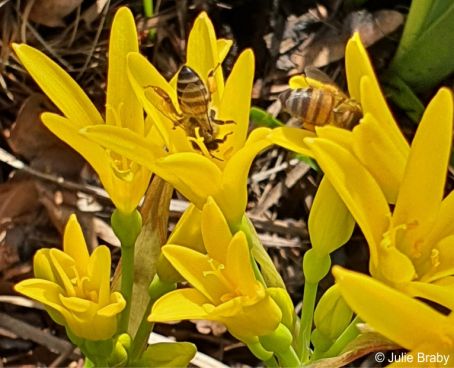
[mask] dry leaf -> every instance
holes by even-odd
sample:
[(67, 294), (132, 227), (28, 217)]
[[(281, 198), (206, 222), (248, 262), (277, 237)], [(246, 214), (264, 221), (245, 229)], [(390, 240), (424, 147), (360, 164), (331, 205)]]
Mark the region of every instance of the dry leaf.
[(35, 0), (29, 15), (30, 20), (43, 25), (50, 27), (60, 27), (65, 26), (63, 19), (78, 7), (82, 2), (82, 0)]
[[(296, 50), (292, 49), (288, 53), (281, 56), (278, 61), (278, 66), (285, 70), (289, 68), (289, 60), (297, 70), (297, 72), (303, 72), (307, 66), (323, 67), (328, 64), (343, 58), (345, 53), (345, 47), (348, 40), (355, 32), (359, 32), (361, 38), (365, 46), (368, 47), (394, 31), (403, 24), (404, 16), (400, 13), (393, 10), (382, 10), (372, 13), (363, 10), (349, 14), (345, 19), (341, 30), (334, 27), (327, 27), (323, 30), (319, 31), (313, 38), (307, 37), (305, 42), (292, 41), (295, 45), (300, 44)], [(287, 41), (285, 48), (288, 49)]]

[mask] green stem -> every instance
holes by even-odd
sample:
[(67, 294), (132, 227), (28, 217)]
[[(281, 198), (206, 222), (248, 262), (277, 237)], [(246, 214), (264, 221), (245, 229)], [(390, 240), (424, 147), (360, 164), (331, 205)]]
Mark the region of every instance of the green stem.
[(155, 301), (150, 299), (138, 329), (133, 341), (131, 348), (130, 361), (133, 361), (142, 354), (147, 344), (150, 333), (152, 331), (154, 324), (153, 322), (149, 322), (147, 319), (150, 312), (151, 308)]
[(143, 0), (143, 5), (144, 15), (148, 18), (153, 16), (153, 0)]
[(361, 320), (356, 316), (349, 325), (344, 331), (337, 339), (331, 347), (325, 353), (321, 354), (320, 358), (327, 358), (337, 356), (345, 347), (349, 343), (359, 334), (359, 330), (356, 326)]
[(289, 349), (284, 353), (276, 353), (277, 356), (281, 367), (300, 367), (301, 365), (300, 361), (293, 347), (289, 346)]
[(271, 368), (275, 368), (279, 367), (278, 363), (275, 357), (273, 355), (271, 358), (263, 362), (265, 366)]
[(304, 364), (309, 360), (310, 354), (310, 341), (312, 329), (313, 320), (313, 316), (315, 305), (317, 291), (318, 287), (318, 283), (314, 283), (306, 281), (304, 285), (303, 303), (302, 307), (301, 316), (300, 328), (298, 342), (298, 354), (301, 358), (301, 362)]
[(141, 217), (140, 213), (136, 210), (131, 213), (123, 213), (117, 209), (112, 213), (111, 222), (112, 228), (121, 243), (121, 292), (126, 302), (126, 306), (121, 315), (119, 326), (119, 333), (123, 333), (128, 331), (129, 318), (131, 307), (131, 302), (134, 279), (134, 247), (136, 239), (140, 232), (142, 225)]
[(130, 356), (129, 361), (132, 362), (136, 359), (140, 357), (147, 345), (149, 335), (153, 328), (154, 323), (148, 321), (148, 317), (150, 313), (151, 309), (154, 304), (159, 298), (167, 293), (176, 289), (176, 283), (162, 281), (157, 274), (155, 275), (148, 289), (150, 297), (149, 301), (136, 334), (132, 343)]
[(121, 280), (121, 292), (126, 302), (126, 306), (121, 315), (120, 319), (119, 330), (120, 333), (127, 332), (128, 328), (129, 320), (134, 279), (134, 247), (122, 246), (121, 249), (121, 263), (122, 267)]

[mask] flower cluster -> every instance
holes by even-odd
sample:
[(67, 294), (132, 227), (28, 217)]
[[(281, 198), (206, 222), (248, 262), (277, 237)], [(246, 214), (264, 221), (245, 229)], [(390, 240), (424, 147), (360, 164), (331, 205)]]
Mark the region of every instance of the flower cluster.
[[(71, 216), (64, 232), (63, 249), (39, 249), (34, 258), (34, 278), (18, 282), (15, 290), (42, 303), (55, 322), (66, 327), (67, 333), (95, 366), (158, 366), (187, 365), (195, 353), (195, 347), (188, 343), (146, 345), (153, 323), (189, 319), (203, 319), (223, 323), (232, 335), (246, 344), (253, 354), (270, 366), (300, 366), (340, 355), (358, 337), (357, 321), (361, 319), (382, 335), (413, 353), (444, 354), (454, 360), (454, 193), (444, 194), (452, 143), (454, 111), (452, 91), (442, 88), (428, 105), (410, 147), (388, 108), (367, 53), (357, 33), (349, 40), (346, 49), (346, 67), (349, 98), (361, 119), (355, 127), (338, 126), (333, 111), (323, 111), (326, 125), (318, 127), (307, 121), (302, 128), (257, 128), (248, 133), (250, 104), (254, 72), (254, 54), (246, 49), (238, 57), (227, 79), (221, 66), (233, 42), (218, 38), (206, 13), (201, 13), (195, 21), (187, 43), (187, 61), (168, 82), (140, 52), (133, 16), (127, 8), (119, 8), (113, 22), (110, 39), (105, 114), (101, 114), (76, 82), (61, 68), (41, 52), (27, 45), (12, 45), (19, 59), (62, 114), (44, 113), (41, 120), (56, 135), (80, 153), (96, 171), (116, 208), (110, 221), (121, 243), (121, 292), (110, 283), (111, 253), (106, 246), (98, 246), (90, 255), (75, 215)], [(255, 156), (274, 144), (314, 158), (324, 173), (308, 219), (312, 248), (303, 255), (304, 301), (299, 319), (284, 284), (246, 214), (248, 173)], [(332, 271), (337, 282), (316, 302), (318, 284), (331, 269), (331, 253), (349, 241), (356, 222), (362, 230), (370, 250), (369, 276), (335, 266)], [(161, 208), (171, 199), (172, 186), (191, 203), (167, 238), (168, 208)], [(307, 75), (292, 77), (289, 88), (317, 90), (320, 96), (337, 90)], [(152, 215), (143, 221), (137, 209), (154, 173), (155, 177), (148, 193), (157, 194), (144, 205)], [(176, 282), (185, 281), (184, 287), (177, 288)]]

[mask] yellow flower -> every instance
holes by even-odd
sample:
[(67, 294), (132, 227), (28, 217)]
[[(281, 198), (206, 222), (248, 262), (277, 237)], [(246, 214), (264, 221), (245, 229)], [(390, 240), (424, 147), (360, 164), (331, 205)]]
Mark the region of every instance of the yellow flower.
[[(345, 59), (349, 96), (360, 103), (364, 117), (354, 129), (350, 131), (330, 125), (316, 128), (316, 135), (332, 141), (351, 151), (362, 163), (365, 168), (373, 175), (384, 192), (388, 201), (394, 203), (397, 196), (397, 192), (403, 176), (405, 166), (409, 151), (409, 146), (393, 118), (382, 93), (369, 58), (357, 32), (347, 43)], [(328, 180), (324, 177), (315, 197), (309, 217), (309, 232), (314, 251), (320, 256), (327, 255), (345, 243), (351, 236), (354, 226), (354, 222), (349, 212)], [(273, 130), (269, 137), (273, 142), (293, 151), (309, 156), (313, 155), (304, 142), (304, 138), (314, 136), (312, 132), (297, 128), (282, 127)], [(302, 76), (294, 76), (289, 83), (291, 88), (308, 88), (308, 83), (323, 88), (323, 84)]]
[(130, 213), (136, 208), (148, 185), (151, 174), (149, 170), (130, 161), (124, 157), (105, 149), (78, 133), (80, 129), (92, 125), (100, 125), (119, 126), (143, 136), (148, 131), (144, 123), (142, 107), (135, 96), (127, 78), (126, 57), (128, 53), (138, 50), (137, 36), (133, 16), (127, 8), (122, 8), (117, 11), (112, 27), (109, 51), (109, 62), (107, 86), (106, 116), (105, 121), (79, 85), (61, 68), (41, 52), (25, 44), (13, 45), (16, 54), (36, 82), (61, 111), (64, 116), (52, 113), (44, 113), (41, 118), (48, 129), (82, 155), (90, 164), (98, 174), (103, 185), (117, 208), (124, 213)]
[[(291, 326), (291, 313), (283, 313), (272, 296), (277, 295), (282, 299), (286, 294), (284, 289), (274, 288), (265, 288), (262, 283), (256, 280), (246, 237), (242, 231), (232, 234), (224, 216), (214, 200), (210, 198), (205, 205), (201, 214), (188, 214), (193, 220), (186, 218), (182, 225), (186, 227), (179, 229), (172, 240), (180, 239), (186, 244), (167, 244), (162, 249), (164, 255), (180, 274), (190, 283), (193, 287), (176, 290), (161, 297), (153, 306), (149, 321), (166, 322), (184, 319), (206, 319), (223, 323), (234, 336), (248, 344), (258, 342), (258, 337), (273, 333), (281, 322)], [(199, 239), (193, 232), (192, 222), (199, 219), (203, 244), (191, 245), (190, 243)], [(185, 240), (182, 235), (187, 231), (188, 236)]]
[(214, 80), (216, 88), (212, 94), (210, 105), (216, 110), (216, 119), (235, 122), (221, 125), (213, 123), (218, 130), (218, 138), (224, 141), (219, 143), (217, 149), (207, 151), (203, 148), (203, 144), (193, 145), (195, 137), (191, 136), (166, 114), (167, 106), (159, 106), (165, 99), (161, 98), (161, 102), (156, 102), (157, 94), (150, 92), (155, 88), (159, 88), (162, 95), (168, 95), (174, 107), (179, 110), (176, 92), (176, 76), (169, 84), (146, 59), (137, 53), (130, 53), (128, 59), (131, 82), (135, 92), (149, 115), (156, 119), (156, 123), (150, 131), (149, 136), (158, 135), (168, 153), (159, 155), (156, 145), (150, 144), (150, 139), (122, 128), (110, 126), (92, 126), (84, 129), (84, 134), (91, 139), (149, 169), (170, 183), (201, 210), (209, 195), (214, 198), (228, 219), (229, 223), (238, 225), (241, 221), (247, 204), (247, 192), (246, 187), (249, 168), (256, 154), (272, 144), (266, 139), (269, 129), (264, 128), (255, 130), (246, 141), (249, 118), (250, 101), (254, 71), (254, 58), (251, 50), (244, 51), (237, 60), (225, 84), (220, 65), (227, 52), (231, 42), (224, 40), (216, 40), (213, 26), (206, 14), (202, 13), (197, 19), (189, 36), (186, 65), (194, 69), (208, 86), (208, 74), (214, 70)]
[[(453, 126), (453, 102), (451, 92), (443, 87), (437, 94), (427, 107), (413, 141), (402, 182), (398, 189), (396, 204), (392, 213), (387, 203), (387, 199), (380, 186), (361, 161), (346, 148), (325, 138), (307, 139), (306, 143), (310, 146), (318, 162), (361, 228), (368, 242), (370, 250), (370, 271), (372, 276), (410, 295), (431, 300), (450, 309), (454, 309), (454, 289), (449, 280), (454, 274), (454, 229), (452, 222), (454, 215), (454, 191), (443, 199), (446, 176), (450, 154)], [(376, 171), (383, 169), (378, 161)]]
[[(222, 39), (216, 40), (213, 25), (204, 11), (198, 16), (189, 35), (185, 68), (189, 67), (201, 82), (200, 87), (206, 89), (205, 96), (201, 91), (197, 98), (192, 96), (188, 98), (199, 101), (191, 104), (197, 107), (197, 118), (183, 113), (177, 97), (177, 84), (178, 72), (169, 83), (164, 78), (148, 60), (137, 52), (131, 52), (128, 56), (129, 75), (133, 89), (149, 116), (153, 117), (155, 124), (150, 134), (159, 134), (162, 144), (169, 153), (186, 152), (194, 152), (206, 156), (221, 168), (225, 166), (231, 156), (244, 145), (248, 128), (250, 100), (254, 70), (254, 58), (251, 50), (244, 51), (237, 60), (227, 81), (224, 80), (221, 64), (231, 45), (231, 41)], [(147, 145), (146, 139), (139, 134), (129, 134), (124, 137), (120, 130), (113, 127), (97, 127), (87, 129), (86, 134), (93, 139), (115, 149), (120, 145), (127, 145), (130, 140), (138, 142), (143, 146)], [(213, 141), (207, 143), (202, 132), (207, 125), (213, 129)], [(189, 92), (180, 91), (180, 95), (189, 95)], [(149, 157), (154, 152), (148, 152)], [(201, 112), (205, 108), (205, 113)]]
[(445, 315), (435, 310), (422, 302), (412, 298), (374, 279), (362, 274), (346, 270), (339, 267), (333, 267), (333, 273), (342, 295), (350, 306), (362, 320), (366, 322), (375, 330), (396, 343), (409, 350), (406, 357), (400, 358), (405, 362), (395, 366), (419, 367), (448, 366), (454, 365), (454, 312)]
[[(409, 151), (409, 146), (394, 120), (391, 112), (382, 93), (367, 53), (360, 39), (359, 34), (355, 34), (347, 43), (345, 59), (349, 96), (360, 103), (364, 117), (354, 129), (350, 131), (330, 125), (316, 128), (316, 135), (333, 141), (352, 151), (375, 178), (385, 193), (390, 203), (394, 203), (396, 198), (398, 189), (402, 179)], [(304, 143), (304, 138), (313, 135), (309, 132), (302, 129), (283, 127), (272, 130), (270, 137), (274, 142), (296, 152), (311, 156), (311, 152)], [(302, 88), (307, 87), (307, 78), (300, 76), (295, 76), (290, 81), (291, 88)]]
[(39, 249), (34, 258), (34, 270), (35, 278), (25, 280), (15, 285), (15, 289), (21, 293), (44, 304), (47, 311), (56, 323), (66, 326), (74, 335), (89, 340), (103, 340), (111, 338), (117, 331), (117, 316), (125, 307), (125, 302), (121, 294), (110, 290), (110, 280), (111, 262), (109, 249), (105, 246), (98, 246), (90, 256), (82, 232), (75, 215), (72, 215), (67, 224), (64, 235), (63, 246), (63, 251), (56, 249)]

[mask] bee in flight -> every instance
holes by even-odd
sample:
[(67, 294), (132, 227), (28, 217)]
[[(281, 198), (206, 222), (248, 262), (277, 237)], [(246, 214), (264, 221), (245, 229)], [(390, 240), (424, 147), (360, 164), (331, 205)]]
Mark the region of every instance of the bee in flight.
[[(214, 90), (207, 87), (201, 77), (190, 67), (185, 65), (178, 71), (177, 82), (177, 98), (181, 113), (175, 107), (170, 97), (164, 90), (159, 87), (153, 86), (148, 86), (159, 98), (159, 102), (155, 102), (155, 107), (159, 109), (164, 115), (174, 122), (174, 127), (182, 127), (185, 131), (188, 137), (196, 138), (201, 137), (206, 148), (212, 157), (211, 151), (217, 150), (219, 144), (224, 142), (231, 133), (228, 133), (221, 138), (217, 136), (218, 130), (217, 125), (222, 125), (236, 122), (229, 120), (222, 120), (216, 119), (216, 112), (211, 106), (211, 94)], [(208, 74), (208, 85), (213, 80), (214, 74), (217, 67)], [(201, 150), (195, 138), (192, 142), (194, 148)]]
[(303, 127), (310, 130), (314, 130), (316, 126), (323, 126), (329, 124), (342, 128), (351, 130), (354, 126), (358, 124), (363, 115), (360, 104), (356, 101), (348, 97), (326, 74), (315, 68), (305, 68), (305, 79), (307, 86), (303, 88), (287, 89), (278, 96), (284, 109), (293, 117), (302, 120)]

